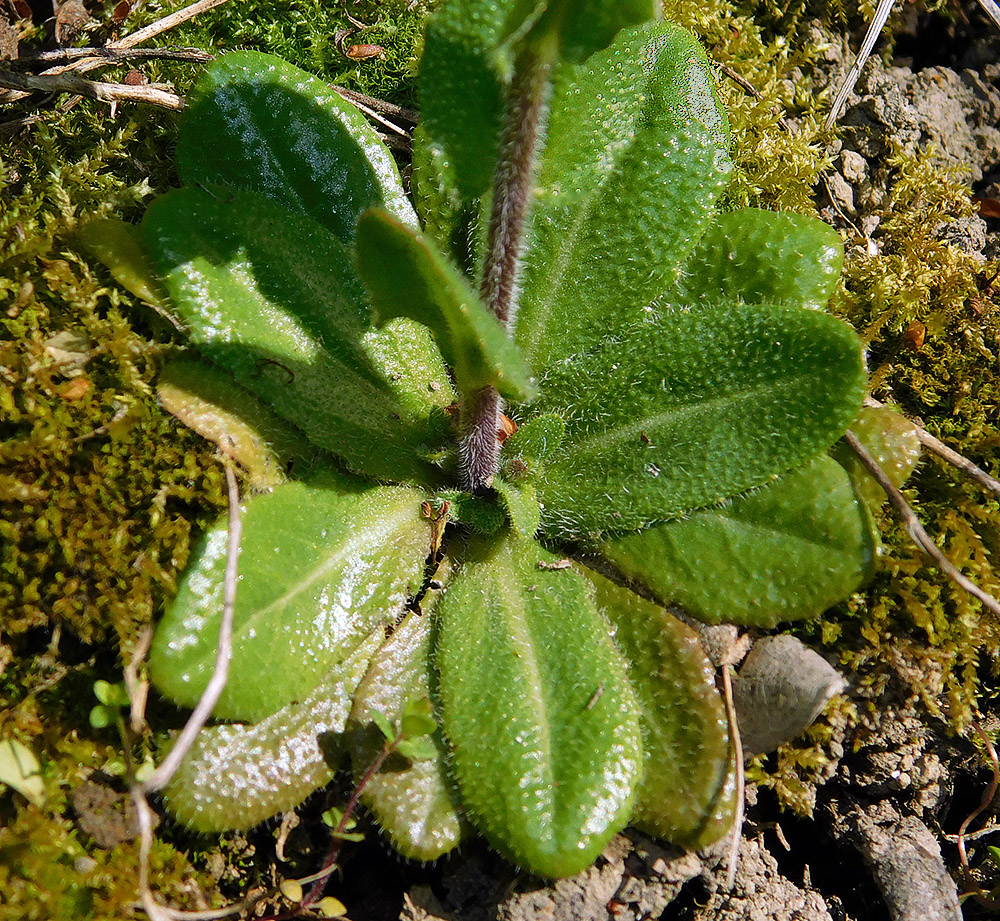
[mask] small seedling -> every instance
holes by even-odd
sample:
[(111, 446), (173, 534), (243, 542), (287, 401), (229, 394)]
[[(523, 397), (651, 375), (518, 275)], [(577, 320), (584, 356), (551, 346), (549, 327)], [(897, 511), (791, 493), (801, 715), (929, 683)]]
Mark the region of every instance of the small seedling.
[[(650, 1), (553, 0), (537, 3), (452, 0), (430, 22), (420, 71), (423, 122), (415, 134), (412, 203), (391, 157), (357, 111), (320, 81), (269, 55), (238, 51), (214, 62), (189, 100), (176, 155), (183, 187), (158, 199), (144, 218), (127, 276), (164, 289), (195, 351), (210, 364), (172, 376), (170, 402), (203, 431), (219, 434), (219, 418), (242, 416), (237, 457), (270, 490), (245, 504), (230, 679), (213, 714), (228, 723), (203, 730), (164, 793), (173, 814), (203, 832), (252, 825), (298, 804), (349, 758), (363, 802), (403, 855), (433, 860), (475, 828), (510, 859), (543, 876), (565, 876), (585, 869), (626, 822), (693, 849), (721, 837), (731, 825), (735, 803), (730, 733), (711, 667), (693, 631), (664, 608), (673, 602), (701, 620), (763, 626), (814, 615), (847, 596), (872, 573), (878, 540), (860, 485), (862, 473), (828, 452), (851, 424), (899, 483), (911, 467), (908, 437), (892, 435), (879, 410), (861, 410), (866, 376), (854, 331), (822, 310), (837, 283), (843, 248), (832, 229), (799, 215), (719, 210), (730, 167), (728, 127), (701, 47), (681, 29), (649, 20)], [(149, 672), (161, 693), (194, 707), (212, 675), (226, 575), (227, 531), (222, 523), (206, 535), (154, 640)]]

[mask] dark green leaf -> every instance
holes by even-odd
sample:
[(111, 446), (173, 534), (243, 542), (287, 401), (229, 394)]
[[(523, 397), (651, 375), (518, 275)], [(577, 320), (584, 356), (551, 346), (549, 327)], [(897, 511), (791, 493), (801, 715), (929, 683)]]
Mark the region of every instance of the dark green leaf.
[(202, 190), (188, 189), (169, 193), (150, 206), (142, 225), (144, 238), (192, 340), (205, 357), (230, 371), (239, 384), (271, 403), (279, 415), (301, 428), (316, 445), (340, 455), (357, 471), (382, 479), (432, 481), (440, 474), (424, 460), (448, 440), (449, 425), (442, 409), (455, 399), (441, 357), (426, 330), (408, 320), (398, 320), (378, 332), (368, 328), (370, 308), (346, 247), (319, 225), (250, 193), (227, 193), (220, 199)]
[(506, 856), (540, 876), (569, 876), (586, 868), (627, 820), (640, 776), (641, 738), (636, 718), (637, 704), (625, 676), (625, 664), (609, 639), (608, 625), (597, 612), (587, 581), (569, 568), (538, 568), (556, 560), (533, 543), (508, 536), (469, 544), (468, 558), (441, 603), (439, 635), (436, 652), (443, 728), (451, 749), (451, 766), (464, 806), (480, 831)]
[[(398, 615), (411, 592), (420, 586), (431, 536), (428, 523), (420, 514), (421, 493), (401, 487), (365, 487), (328, 472), (308, 482), (291, 482), (248, 502), (244, 515), (235, 613), (234, 648), (228, 683), (213, 714), (221, 718), (257, 720), (310, 693), (330, 668)], [(195, 706), (212, 672), (223, 600), (227, 529), (222, 521), (210, 531), (186, 572), (177, 596), (160, 623), (150, 656), (150, 674), (160, 691), (180, 705)]]
[(407, 223), (415, 224), (415, 216), (404, 193), (394, 159), (357, 108), (322, 81), (276, 57), (253, 51), (237, 51), (220, 56), (206, 69), (188, 100), (178, 143), (177, 164), (180, 177), (187, 185), (224, 185), (258, 192), (293, 212), (308, 215), (346, 242), (352, 240), (359, 215), (369, 207), (384, 207)]
[(247, 829), (279, 813), (293, 809), (312, 792), (331, 781), (343, 755), (345, 727), (354, 692), (382, 638), (380, 632), (372, 635), (346, 660), (332, 667), (311, 694), (253, 725), (228, 724), (203, 729), (164, 792), (167, 807), (177, 820), (199, 831), (215, 833), (235, 829)]
[(703, 237), (688, 263), (675, 291), (665, 297), (673, 303), (692, 303), (704, 299), (742, 301), (750, 303), (785, 303), (818, 308), (825, 308), (838, 282), (843, 262), (843, 245), (836, 230), (814, 218), (785, 212), (779, 213), (749, 209), (720, 215)]
[(172, 361), (161, 371), (157, 383), (157, 397), (164, 408), (203, 437), (215, 443), (223, 453), (235, 459), (245, 470), (252, 486), (261, 490), (273, 487), (285, 481), (287, 467), (294, 465), (299, 476), (314, 462), (322, 458), (322, 454), (303, 434), (275, 415), (266, 404), (236, 384), (229, 373), (213, 365), (183, 358)]
[(640, 701), (646, 769), (630, 824), (691, 851), (713, 843), (731, 828), (735, 810), (735, 786), (726, 713), (714, 680), (714, 672), (695, 631), (659, 607), (594, 574), (598, 604), (616, 628), (615, 641), (629, 662), (631, 683)]
[[(731, 164), (720, 146), (720, 117), (703, 54), (688, 35), (672, 26), (624, 31), (610, 48), (593, 56), (584, 67), (566, 71), (557, 81), (539, 183), (515, 336), (529, 364), (540, 371), (643, 318), (649, 304), (671, 286), (699, 238), (714, 218), (716, 200), (726, 183)], [(686, 53), (699, 57), (687, 63)]]
[(464, 525), (481, 534), (494, 534), (506, 524), (506, 517), (503, 509), (493, 499), (487, 498), (456, 490), (448, 490), (437, 493), (438, 498), (449, 503), (449, 521)]
[(627, 337), (587, 356), (564, 361), (545, 380), (539, 410), (555, 410), (566, 420), (566, 435), (558, 455), (546, 463), (539, 486), (545, 531), (580, 537), (597, 532), (632, 530), (725, 500), (802, 464), (830, 446), (848, 426), (860, 407), (865, 380), (859, 341), (848, 325), (817, 311), (762, 305), (702, 305), (697, 310), (669, 307)]
[(551, 413), (536, 416), (520, 426), (504, 443), (501, 455), (501, 463), (505, 476), (513, 483), (538, 473), (543, 462), (559, 448), (565, 433), (565, 425), (559, 416)]
[(369, 210), (359, 221), (356, 244), (358, 264), (381, 322), (398, 317), (407, 317), (423, 324), (431, 330), (443, 355), (452, 367), (459, 392), (464, 395), (487, 386), (494, 386), (503, 396), (520, 401), (528, 400), (535, 394), (530, 370), (502, 325), (483, 305), (464, 277), (436, 250), (428, 239), (407, 227), (385, 212)]
[[(445, 765), (443, 744), (436, 735), (420, 737), (431, 746), (423, 751), (402, 751), (411, 761), (401, 764), (402, 758), (390, 756), (382, 770), (373, 776), (362, 792), (362, 801), (390, 837), (396, 849), (411, 859), (434, 860), (454, 848), (465, 831)], [(377, 710), (403, 722), (417, 716), (407, 712), (408, 703), (416, 697), (427, 699), (430, 689), (431, 614), (411, 612), (379, 650), (356, 694), (348, 736), (355, 779), (359, 781), (379, 754), (382, 743), (377, 732), (372, 733), (365, 714)]]
[(780, 622), (817, 615), (858, 588), (873, 573), (877, 538), (842, 466), (824, 456), (726, 505), (698, 510), (686, 517), (605, 541), (601, 550), (624, 574), (649, 588), (664, 601), (681, 605), (687, 612), (704, 621), (734, 623), (769, 628)]

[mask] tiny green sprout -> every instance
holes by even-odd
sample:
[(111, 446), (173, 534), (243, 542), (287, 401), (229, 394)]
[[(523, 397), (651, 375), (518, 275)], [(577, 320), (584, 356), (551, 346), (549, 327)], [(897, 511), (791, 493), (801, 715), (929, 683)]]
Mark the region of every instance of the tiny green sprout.
[(334, 830), (332, 833), (337, 839), (355, 842), (363, 841), (365, 837), (363, 833), (353, 831), (357, 826), (356, 820), (348, 817), (345, 822), (344, 811), (332, 806), (321, 814), (321, 819), (325, 825)]
[(93, 686), (94, 694), (99, 703), (91, 709), (89, 719), (91, 726), (97, 729), (105, 728), (118, 723), (121, 719), (122, 711), (130, 705), (124, 682), (114, 684), (98, 679)]
[[(698, 635), (666, 609), (674, 603), (699, 620), (762, 627), (819, 614), (871, 576), (879, 540), (856, 478), (830, 450), (862, 413), (865, 373), (856, 333), (823, 310), (837, 284), (843, 255), (839, 236), (816, 220), (755, 210), (726, 213), (719, 202), (731, 171), (728, 128), (703, 50), (685, 30), (653, 20), (652, 0), (448, 0), (429, 21), (420, 69), (421, 122), (414, 139), (412, 201), (388, 152), (357, 110), (321, 81), (278, 59), (247, 50), (218, 57), (190, 96), (176, 152), (181, 187), (154, 201), (136, 232), (144, 257), (206, 370), (201, 388), (195, 363), (168, 375), (167, 406), (222, 445), (228, 420), (241, 419), (235, 456), (261, 491), (245, 503), (230, 677), (213, 715), (163, 795), (173, 815), (202, 832), (250, 826), (297, 805), (348, 765), (359, 800), (404, 856), (434, 860), (477, 831), (509, 859), (544, 877), (581, 872), (627, 823), (691, 849), (711, 844), (733, 826), (734, 762), (724, 707)], [(154, 638), (149, 673), (159, 692), (182, 706), (195, 706), (212, 673), (225, 578), (227, 531), (222, 522), (205, 535)], [(883, 428), (869, 419), (868, 444), (893, 453)]]

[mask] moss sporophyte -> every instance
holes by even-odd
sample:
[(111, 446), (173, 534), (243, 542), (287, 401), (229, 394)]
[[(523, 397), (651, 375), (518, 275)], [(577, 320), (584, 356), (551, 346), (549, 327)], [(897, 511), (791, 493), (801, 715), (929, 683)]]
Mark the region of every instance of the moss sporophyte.
[[(212, 63), (188, 103), (176, 154), (183, 187), (155, 200), (132, 239), (122, 225), (92, 224), (91, 247), (115, 237), (132, 246), (118, 276), (161, 286), (197, 357), (167, 369), (159, 391), (166, 406), (235, 453), (260, 492), (245, 503), (231, 677), (213, 715), (226, 722), (204, 730), (165, 793), (174, 816), (204, 832), (252, 825), (295, 806), (348, 762), (359, 779), (421, 699), (433, 702), (433, 745), (411, 745), (365, 784), (363, 802), (403, 855), (432, 860), (475, 829), (512, 860), (543, 876), (570, 875), (588, 866), (627, 822), (691, 849), (714, 841), (731, 827), (735, 796), (727, 717), (697, 635), (663, 606), (671, 602), (699, 620), (765, 627), (822, 613), (872, 574), (878, 540), (855, 473), (828, 452), (851, 425), (884, 461), (901, 455), (880, 417), (861, 409), (866, 377), (857, 335), (823, 310), (838, 280), (843, 254), (838, 234), (812, 218), (754, 210), (723, 213), (718, 204), (730, 171), (728, 127), (701, 47), (682, 29), (652, 20), (652, 2), (451, 0), (429, 22), (419, 76), (422, 121), (414, 139), (411, 201), (392, 158), (358, 112), (320, 80), (267, 54), (236, 51)], [(206, 535), (156, 633), (149, 669), (158, 691), (182, 705), (195, 705), (213, 669), (228, 538), (223, 522)], [(501, 443), (501, 410), (518, 426)]]

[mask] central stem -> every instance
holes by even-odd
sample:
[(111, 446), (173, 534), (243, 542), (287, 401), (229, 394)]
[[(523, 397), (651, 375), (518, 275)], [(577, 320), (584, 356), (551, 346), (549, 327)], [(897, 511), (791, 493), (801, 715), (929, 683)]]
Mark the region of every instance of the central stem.
[[(538, 152), (543, 139), (550, 83), (551, 58), (530, 47), (521, 53), (516, 63), (503, 125), (480, 293), (485, 304), (504, 325), (508, 326), (516, 313), (519, 272), (524, 232), (533, 194)], [(460, 464), (462, 485), (473, 492), (490, 486), (498, 467), (500, 448), (498, 436), (503, 403), (495, 388), (487, 387), (466, 395), (462, 411), (462, 432), (460, 444)]]

